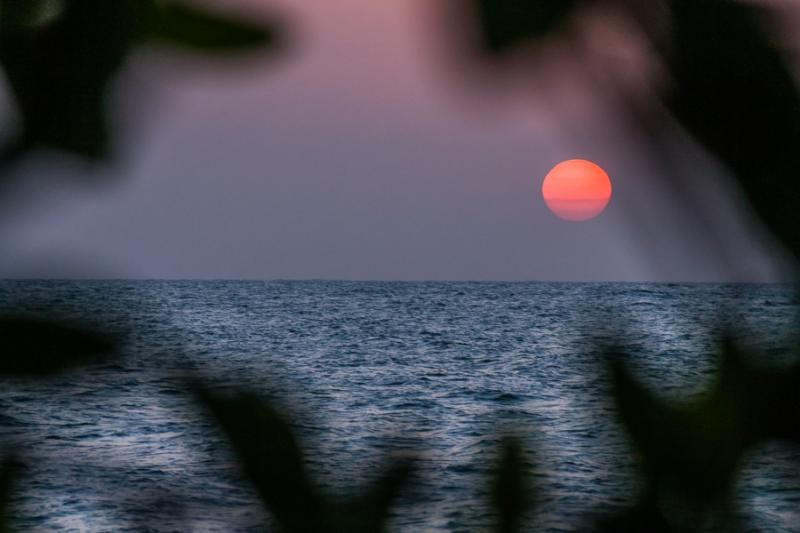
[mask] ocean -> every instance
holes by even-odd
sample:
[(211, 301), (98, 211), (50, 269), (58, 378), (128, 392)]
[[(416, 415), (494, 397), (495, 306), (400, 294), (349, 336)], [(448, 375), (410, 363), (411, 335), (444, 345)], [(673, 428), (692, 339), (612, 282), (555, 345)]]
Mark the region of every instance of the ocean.
[[(0, 449), (20, 455), (27, 465), (14, 489), (14, 524), (22, 531), (260, 531), (270, 519), (239, 472), (225, 438), (184, 387), (186, 377), (201, 378), (218, 387), (250, 390), (272, 399), (288, 414), (301, 440), (313, 478), (330, 494), (349, 495), (377, 474), (386, 454), (412, 452), (420, 457), (414, 484), (393, 509), (392, 531), (483, 531), (493, 522), (487, 498), (488, 478), (501, 434), (518, 434), (529, 450), (538, 503), (530, 524), (531, 531), (573, 531), (583, 529), (592, 517), (632, 503), (640, 487), (636, 454), (612, 408), (609, 380), (599, 346), (614, 340), (630, 353), (633, 372), (658, 395), (675, 400), (696, 397), (714, 382), (718, 336), (731, 328), (770, 365), (785, 364), (797, 335), (791, 333), (799, 304), (792, 285), (723, 284), (194, 281), (2, 281), (0, 287), (2, 312), (55, 315), (127, 334), (119, 356), (45, 380), (9, 379), (0, 380)], [(800, 487), (797, 482), (797, 450), (776, 442), (752, 451), (742, 466), (734, 497), (748, 528), (766, 531), (800, 531)]]

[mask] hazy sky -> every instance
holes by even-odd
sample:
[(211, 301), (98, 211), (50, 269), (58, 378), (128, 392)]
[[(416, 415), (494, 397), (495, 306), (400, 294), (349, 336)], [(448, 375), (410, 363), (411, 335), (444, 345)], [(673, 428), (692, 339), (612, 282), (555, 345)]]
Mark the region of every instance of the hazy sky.
[[(761, 233), (748, 224), (741, 199), (728, 188), (721, 169), (678, 134), (678, 165), (704, 215), (699, 218), (665, 188), (661, 169), (622, 124), (615, 107), (586, 70), (587, 54), (578, 47), (549, 46), (529, 76), (505, 80), (497, 91), (477, 90), (469, 76), (461, 75), (443, 49), (445, 39), (428, 7), (431, 0), (273, 2), (294, 24), (292, 49), (279, 61), (260, 57), (231, 66), (218, 62), (212, 70), (143, 52), (123, 77), (117, 99), (121, 109), (140, 117), (125, 130), (131, 138), (124, 163), (94, 173), (99, 187), (78, 186), (75, 177), (84, 171), (40, 159), (19, 171), (30, 180), (2, 216), (0, 275), (202, 278), (452, 280), (768, 280), (777, 274)], [(547, 211), (539, 191), (544, 174), (561, 159), (590, 158), (603, 166), (613, 179), (614, 195), (607, 211), (596, 219), (585, 223), (564, 222)], [(613, 62), (629, 87), (641, 83), (641, 58), (599, 30), (593, 38), (608, 40), (607, 55), (592, 60)], [(154, 96), (156, 103), (130, 103)]]

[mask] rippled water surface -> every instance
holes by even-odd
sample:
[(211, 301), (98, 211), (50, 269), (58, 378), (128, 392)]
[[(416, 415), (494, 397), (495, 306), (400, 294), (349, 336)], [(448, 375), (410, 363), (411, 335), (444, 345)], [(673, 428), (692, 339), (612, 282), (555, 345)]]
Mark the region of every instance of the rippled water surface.
[[(155, 531), (256, 531), (266, 518), (238, 473), (223, 439), (184, 391), (179, 378), (189, 372), (205, 375), (221, 386), (240, 385), (283, 400), (291, 408), (314, 474), (328, 490), (345, 494), (378, 470), (383, 453), (410, 447), (423, 452), (417, 487), (397, 508), (392, 523), (396, 531), (476, 531), (488, 525), (485, 475), (493, 459), (497, 433), (512, 427), (535, 451), (540, 498), (537, 530), (578, 530), (588, 515), (629, 503), (636, 492), (634, 455), (607, 402), (607, 380), (594, 345), (624, 330), (640, 379), (667, 396), (695, 395), (713, 380), (716, 336), (723, 329), (722, 311), (741, 337), (776, 365), (785, 357), (786, 331), (798, 308), (790, 287), (778, 285), (701, 285), (498, 283), (188, 282), (147, 281), (59, 282), (0, 282), (0, 303), (32, 313), (56, 309), (61, 316), (95, 321), (130, 333), (122, 357), (44, 382), (18, 381), (0, 383), (0, 430), (4, 443), (28, 456), (30, 465), (21, 482), (17, 517), (21, 530), (141, 531), (144, 524)], [(755, 451), (744, 466), (736, 494), (752, 527), (773, 531), (797, 531), (800, 492), (793, 479), (792, 450), (777, 445)]]

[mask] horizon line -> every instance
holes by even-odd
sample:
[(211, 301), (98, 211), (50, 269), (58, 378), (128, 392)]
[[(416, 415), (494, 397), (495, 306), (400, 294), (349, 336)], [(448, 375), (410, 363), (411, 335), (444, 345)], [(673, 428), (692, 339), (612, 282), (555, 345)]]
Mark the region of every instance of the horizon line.
[(787, 280), (761, 281), (757, 280), (548, 280), (526, 279), (509, 280), (497, 279), (357, 279), (335, 278), (262, 278), (244, 277), (240, 278), (230, 277), (132, 277), (128, 278), (118, 277), (0, 277), (0, 282), (21, 282), (64, 281), (85, 282), (114, 281), (133, 282), (140, 281), (181, 282), (191, 281), (198, 282), (251, 282), (274, 283), (405, 283), (409, 284), (422, 283), (502, 284), (531, 284), (535, 283), (550, 284), (568, 283), (573, 284), (723, 284), (756, 284), (765, 285), (772, 284), (776, 285), (795, 284), (797, 281)]

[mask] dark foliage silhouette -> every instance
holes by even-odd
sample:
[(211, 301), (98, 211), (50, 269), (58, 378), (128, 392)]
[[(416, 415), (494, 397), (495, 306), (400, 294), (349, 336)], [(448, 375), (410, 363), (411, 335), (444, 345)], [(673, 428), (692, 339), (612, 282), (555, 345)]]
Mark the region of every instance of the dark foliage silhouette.
[(361, 489), (356, 497), (341, 502), (325, 497), (308, 475), (302, 451), (288, 421), (265, 400), (247, 392), (240, 391), (230, 395), (218, 394), (197, 383), (194, 388), (202, 403), (206, 406), (228, 436), (247, 476), (255, 487), (265, 506), (272, 511), (282, 530), (288, 533), (305, 533), (345, 531), (356, 533), (384, 532), (391, 504), (409, 480), (412, 470), (412, 460), (408, 458), (391, 461), (383, 474), (371, 485)]
[(800, 98), (789, 65), (789, 58), (783, 55), (775, 42), (774, 32), (769, 31), (769, 13), (760, 7), (727, 1), (700, 1), (684, 0), (672, 2), (674, 33), (664, 53), (673, 76), (672, 88), (665, 96), (666, 103), (682, 124), (733, 172), (759, 216), (774, 234), (779, 237), (796, 257), (800, 252), (800, 217), (796, 208), (800, 195), (800, 185), (796, 177), (800, 169)]
[(544, 2), (517, 0), (474, 0), (471, 4), (480, 26), (483, 49), (492, 56), (499, 56), (519, 46), (528, 44), (545, 35), (570, 15), (580, 2), (579, 0), (556, 0)]
[(500, 533), (512, 533), (523, 530), (525, 516), (531, 509), (534, 496), (529, 477), (531, 466), (526, 463), (524, 456), (524, 451), (518, 439), (507, 436), (502, 443), (500, 447), (499, 459), (491, 486), (491, 503), (496, 511), (498, 520), (496, 530)]
[(88, 362), (109, 356), (113, 353), (119, 341), (113, 336), (89, 329), (84, 326), (65, 323), (50, 319), (12, 317), (0, 317), (0, 336), (3, 340), (2, 357), (0, 361), (0, 376), (43, 376), (59, 372), (68, 368), (82, 365)]
[[(731, 500), (733, 486), (740, 466), (746, 453), (760, 444), (773, 440), (783, 440), (798, 444), (798, 416), (800, 412), (800, 370), (797, 365), (788, 368), (766, 369), (752, 363), (757, 359), (751, 354), (745, 354), (731, 338), (721, 341), (720, 360), (715, 383), (703, 397), (692, 402), (678, 405), (659, 399), (632, 377), (622, 354), (612, 351), (610, 358), (614, 382), (614, 394), (620, 416), (641, 454), (646, 488), (642, 502), (633, 510), (640, 519), (648, 514), (652, 523), (672, 523), (687, 529), (692, 525), (735, 520)], [(728, 529), (735, 526), (726, 522)]]
[[(152, 0), (66, 0), (59, 2), (40, 0), (3, 0), (0, 24), (0, 61), (14, 95), (22, 120), (16, 140), (6, 150), (6, 158), (16, 158), (32, 149), (43, 148), (60, 149), (91, 159), (106, 157), (111, 147), (108, 119), (108, 90), (115, 76), (135, 47), (150, 42), (171, 44), (207, 53), (236, 52), (275, 46), (279, 41), (276, 27), (257, 25), (220, 17), (185, 4)], [(52, 17), (42, 16), (44, 9), (53, 11)]]
[(18, 475), (23, 466), (19, 461), (12, 457), (7, 457), (0, 465), (0, 532), (5, 533), (12, 530), (13, 514), (13, 510), (10, 501), (12, 492), (15, 486), (15, 482)]

